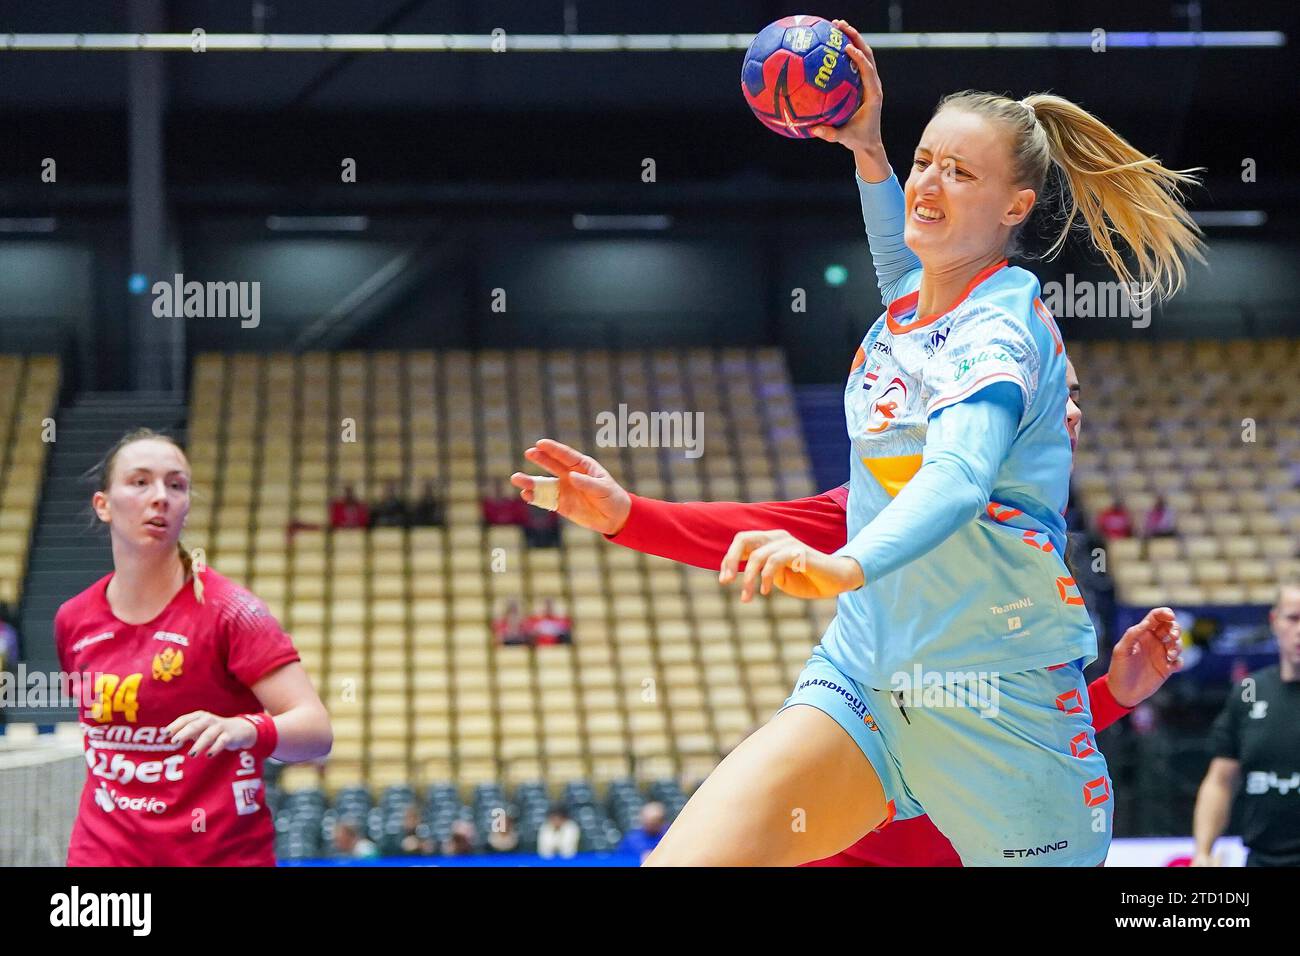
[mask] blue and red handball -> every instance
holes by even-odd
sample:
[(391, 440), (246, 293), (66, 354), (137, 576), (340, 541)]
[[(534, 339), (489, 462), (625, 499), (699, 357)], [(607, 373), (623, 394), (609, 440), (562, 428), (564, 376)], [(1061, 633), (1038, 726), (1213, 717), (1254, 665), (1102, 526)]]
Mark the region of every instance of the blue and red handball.
[(846, 52), (850, 43), (846, 35), (824, 18), (808, 15), (794, 15), (775, 21), (757, 34), (746, 52), (741, 79), (742, 92), (752, 111), (763, 124), (781, 135), (792, 138), (811, 138), (811, 128), (820, 125), (841, 126), (855, 113), (861, 101), (861, 83), (856, 66)]

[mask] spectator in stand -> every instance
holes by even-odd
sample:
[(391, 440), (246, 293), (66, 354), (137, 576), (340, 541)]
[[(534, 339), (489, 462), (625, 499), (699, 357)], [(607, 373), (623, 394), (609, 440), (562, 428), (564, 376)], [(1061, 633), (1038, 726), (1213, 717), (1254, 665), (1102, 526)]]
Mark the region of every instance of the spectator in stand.
[(569, 859), (577, 855), (580, 841), (580, 830), (576, 822), (570, 819), (562, 804), (554, 804), (550, 807), (546, 820), (538, 831), (537, 842), (537, 854), (546, 859), (554, 858)]
[(343, 496), (334, 500), (330, 504), (330, 522), (332, 527), (336, 529), (349, 528), (367, 528), (370, 524), (370, 514), (369, 509), (365, 503), (357, 498), (353, 486), (347, 485), (344, 489)]
[(472, 823), (466, 820), (455, 820), (452, 825), (448, 838), (443, 844), (443, 854), (450, 856), (472, 855), (476, 851), (477, 833)]
[(336, 823), (334, 833), (334, 844), (339, 856), (347, 858), (360, 859), (374, 858), (378, 856), (378, 849), (374, 843), (362, 835), (362, 829), (359, 821), (351, 819), (344, 819)]
[(409, 516), (407, 506), (400, 495), (398, 483), (394, 480), (389, 480), (386, 485), (385, 497), (371, 509), (371, 527), (406, 527), (409, 523)]
[(426, 479), (424, 483), (422, 495), (411, 510), (411, 524), (418, 526), (441, 526), (445, 525), (444, 496), (437, 493), (434, 480)]
[(528, 508), (520, 508), (521, 501), (517, 497), (507, 496), (504, 483), (498, 480), (494, 485), (491, 493), (484, 494), (481, 501), (483, 521), (486, 526), (509, 525), (524, 525)]
[(406, 808), (404, 816), (402, 834), (399, 841), (399, 851), (404, 855), (433, 855), (436, 851), (436, 847), (427, 824), (422, 821), (420, 815), (418, 807), (413, 804)]
[(547, 597), (542, 603), (541, 610), (529, 618), (526, 624), (526, 630), (531, 643), (537, 645), (572, 644), (572, 621), (568, 616), (556, 613), (553, 599)]
[(520, 839), (514, 820), (505, 809), (498, 807), (493, 812), (493, 819), (489, 829), (486, 842), (488, 852), (496, 854), (504, 854), (513, 853), (518, 850)]
[(7, 603), (0, 602), (0, 671), (4, 671), (16, 664), (19, 656), (19, 642), (16, 624), (10, 608)]
[(530, 635), (528, 629), (528, 621), (522, 616), (518, 599), (510, 599), (506, 605), (505, 612), (493, 622), (494, 634), (498, 643), (502, 645), (518, 645), (530, 643)]
[(619, 846), (621, 852), (635, 853), (641, 863), (656, 848), (667, 828), (665, 805), (657, 801), (650, 801), (643, 805), (640, 812), (640, 828), (627, 832)]
[[(19, 654), (19, 643), (17, 631), (12, 621), (10, 609), (7, 604), (0, 602), (0, 673), (3, 673), (16, 665)], [(0, 736), (4, 736), (6, 717), (4, 708), (0, 706)]]
[(529, 507), (525, 505), (526, 511), (524, 515), (524, 533), (526, 542), (529, 547), (539, 548), (548, 547), (560, 547), (560, 517), (558, 513), (538, 508)]
[(1097, 521), (1098, 529), (1105, 539), (1110, 540), (1132, 537), (1133, 533), (1132, 521), (1127, 511), (1117, 500), (1113, 500), (1109, 506), (1098, 514)]
[(1165, 537), (1176, 536), (1176, 523), (1173, 510), (1168, 506), (1164, 498), (1160, 496), (1145, 517), (1145, 534), (1146, 538)]

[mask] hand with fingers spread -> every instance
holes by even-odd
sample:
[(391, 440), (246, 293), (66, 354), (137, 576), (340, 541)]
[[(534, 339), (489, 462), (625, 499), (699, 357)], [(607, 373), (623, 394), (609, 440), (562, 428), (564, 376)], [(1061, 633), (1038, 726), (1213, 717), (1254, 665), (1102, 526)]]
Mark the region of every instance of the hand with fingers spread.
[(879, 182), (889, 176), (889, 166), (885, 155), (881, 130), (881, 116), (883, 101), (883, 90), (873, 52), (855, 28), (841, 20), (834, 20), (833, 25), (844, 33), (850, 41), (847, 52), (857, 68), (862, 83), (862, 103), (850, 119), (840, 127), (818, 126), (809, 131), (815, 136), (826, 141), (840, 144), (854, 151), (860, 173), (867, 182)]
[[(558, 480), (558, 504), (556, 510), (559, 514), (582, 527), (608, 535), (617, 534), (627, 521), (631, 508), (631, 497), (595, 459), (557, 441), (542, 439), (525, 451), (525, 458), (549, 472)], [(538, 478), (517, 472), (510, 477), (511, 484), (520, 489), (522, 500), (533, 505)]]
[(185, 714), (175, 719), (166, 729), (167, 734), (174, 743), (181, 743), (193, 739), (188, 755), (193, 758), (202, 752), (204, 756), (212, 757), (224, 750), (249, 750), (257, 743), (257, 730), (251, 722), (241, 717), (221, 717), (206, 711), (201, 710)]
[(1171, 609), (1167, 607), (1159, 607), (1149, 611), (1142, 621), (1128, 629), (1114, 648), (1108, 674), (1108, 686), (1117, 703), (1131, 709), (1156, 692), (1171, 675), (1181, 669), (1181, 630)]
[(769, 595), (773, 586), (790, 595), (806, 599), (827, 598), (861, 587), (864, 582), (861, 566), (851, 557), (829, 555), (807, 546), (785, 530), (748, 531), (737, 534), (721, 563), (719, 582), (725, 586), (737, 577), (741, 561), (746, 563), (742, 581), (741, 602), (750, 602), (757, 586), (762, 595)]

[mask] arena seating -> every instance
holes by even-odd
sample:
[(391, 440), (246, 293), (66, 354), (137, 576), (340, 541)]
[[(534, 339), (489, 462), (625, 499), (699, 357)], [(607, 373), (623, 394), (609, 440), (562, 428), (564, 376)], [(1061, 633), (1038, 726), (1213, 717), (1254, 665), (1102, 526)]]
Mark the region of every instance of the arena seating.
[(48, 444), (43, 435), (43, 420), (53, 415), (57, 403), (60, 378), (59, 360), (50, 356), (0, 355), (0, 602), (14, 605), (18, 602), (26, 569), (31, 532), (36, 513)]
[[(1069, 350), (1081, 377), (1085, 425), (1074, 477), (1075, 491), (1089, 514), (1095, 515), (1115, 499), (1123, 503), (1138, 528), (1159, 494), (1175, 512), (1177, 536), (1143, 541), (1138, 538), (1110, 541), (1106, 554), (1120, 602), (1137, 606), (1271, 604), (1281, 580), (1300, 580), (1300, 393), (1295, 386), (1300, 360), (1300, 340), (1080, 342)], [(1181, 392), (1169, 386), (1192, 375), (1197, 388)]]
[(677, 816), (687, 799), (677, 779), (651, 780), (644, 788), (632, 779), (611, 780), (601, 796), (589, 781), (570, 781), (552, 796), (540, 782), (521, 783), (509, 794), (495, 781), (473, 786), (465, 800), (456, 786), (448, 783), (435, 783), (420, 793), (412, 785), (398, 784), (383, 788), (376, 802), (366, 787), (340, 788), (332, 800), (319, 788), (302, 788), (289, 793), (276, 786), (267, 790), (276, 821), (276, 855), (281, 860), (312, 859), (331, 855), (335, 825), (342, 819), (354, 820), (383, 856), (408, 855), (400, 848), (406, 809), (416, 806), (422, 827), (440, 853), (455, 821), (471, 822), (477, 835), (474, 852), (489, 851), (485, 838), (503, 811), (515, 822), (519, 838), (517, 853), (535, 853), (538, 833), (552, 804), (561, 804), (580, 829), (580, 852), (614, 850), (624, 834), (636, 827), (641, 806), (648, 800), (661, 801), (670, 820)]
[[(814, 493), (784, 361), (776, 349), (623, 353), (598, 350), (199, 356), (193, 369), (189, 434), (196, 495), (185, 540), (216, 568), (262, 595), (293, 637), (333, 717), (335, 748), (325, 768), (286, 767), (284, 789), (365, 787), (524, 784), (542, 780), (554, 794), (568, 781), (586, 780), (603, 789), (614, 780), (699, 779), (752, 727), (779, 707), (834, 607), (780, 596), (743, 605), (709, 573), (634, 553), (566, 524), (560, 548), (527, 548), (517, 526), (481, 527), (480, 498), (514, 470), (537, 471), (521, 455), (535, 438), (550, 436), (584, 448), (636, 493), (673, 499), (768, 500)], [(326, 530), (327, 504), (346, 483), (372, 502), (396, 478), (414, 500), (429, 477), (446, 481), (446, 527)], [(681, 448), (595, 448), (596, 415), (628, 409), (702, 411), (704, 455), (689, 459)], [(575, 621), (572, 646), (495, 646), (489, 620), (505, 599), (518, 596), (526, 609), (543, 597), (555, 596)], [(318, 527), (287, 534), (292, 522)]]

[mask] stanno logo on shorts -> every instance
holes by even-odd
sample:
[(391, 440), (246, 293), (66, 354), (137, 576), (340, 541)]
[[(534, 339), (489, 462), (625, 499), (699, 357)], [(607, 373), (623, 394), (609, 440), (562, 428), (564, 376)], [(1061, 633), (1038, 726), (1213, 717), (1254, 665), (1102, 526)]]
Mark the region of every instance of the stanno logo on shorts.
[(1062, 840), (1058, 842), (1035, 847), (1015, 849), (1003, 849), (1003, 858), (1017, 858), (1037, 856), (1064, 849), (1069, 845), (1068, 840)]

